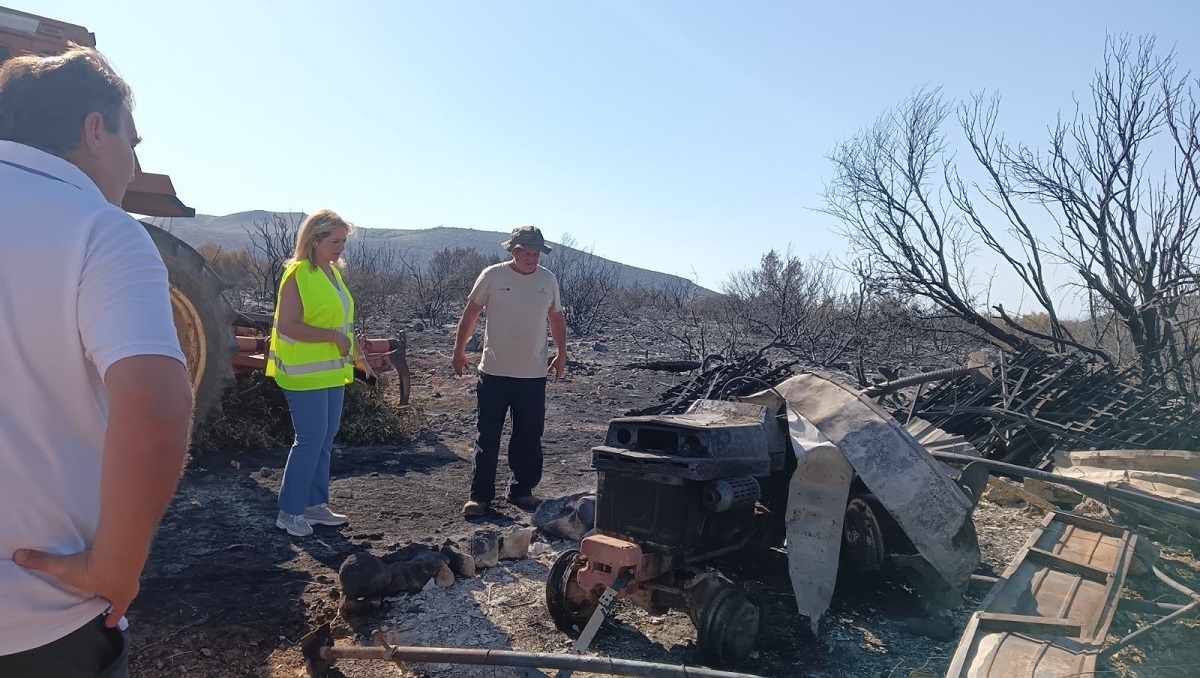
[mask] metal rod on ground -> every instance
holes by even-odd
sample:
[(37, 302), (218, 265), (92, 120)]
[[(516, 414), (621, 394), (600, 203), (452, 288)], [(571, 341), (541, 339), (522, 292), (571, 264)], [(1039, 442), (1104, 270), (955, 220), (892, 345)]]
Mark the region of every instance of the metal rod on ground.
[(1110, 657), (1115, 653), (1141, 636), (1149, 633), (1158, 628), (1174, 621), (1200, 612), (1200, 601), (1195, 601), (1180, 609), (1146, 626), (1140, 628), (1103, 650), (1099, 655), (1104, 658)]
[(664, 664), (611, 658), (552, 653), (538, 653), (498, 650), (396, 646), (386, 647), (324, 647), (319, 650), (320, 657), (325, 660), (352, 659), (397, 661), (417, 663), (441, 663), (591, 671), (604, 674), (653, 678), (761, 678), (752, 674), (728, 672), (699, 667)]
[(1196, 592), (1173, 579), (1163, 572), (1156, 566), (1151, 566), (1151, 570), (1156, 577), (1165, 584), (1186, 596), (1190, 598), (1195, 602), (1200, 602), (1200, 594), (1197, 594)]
[(1119, 599), (1118, 606), (1123, 609), (1133, 612), (1148, 614), (1163, 615), (1179, 611), (1184, 605), (1132, 599)]
[(1168, 513), (1200, 522), (1200, 509), (1169, 500), (1077, 478), (1059, 475), (993, 460), (947, 452), (930, 451), (933, 457), (944, 462), (964, 465), (969, 464), (979, 464), (999, 474), (1040, 480), (1070, 487), (1087, 496), (1110, 501), (1115, 499), (1161, 510)]

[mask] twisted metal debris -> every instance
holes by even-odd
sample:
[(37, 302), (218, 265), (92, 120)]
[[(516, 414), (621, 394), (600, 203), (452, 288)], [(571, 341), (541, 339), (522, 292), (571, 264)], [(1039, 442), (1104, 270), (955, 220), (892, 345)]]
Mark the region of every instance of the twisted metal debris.
[(1161, 385), (1145, 387), (1131, 370), (1115, 371), (1096, 357), (1080, 353), (1056, 354), (1029, 347), (1014, 355), (1002, 354), (991, 381), (981, 385), (978, 380), (966, 376), (949, 379), (925, 392), (919, 391), (906, 416), (918, 416), (945, 431), (963, 436), (987, 458), (1034, 468), (1051, 467), (1053, 450), (1108, 449), (1200, 449), (1200, 411), (1175, 391)]
[(728, 360), (718, 355), (709, 356), (700, 364), (701, 370), (689, 381), (678, 385), (661, 394), (659, 403), (641, 409), (628, 411), (625, 416), (638, 416), (683, 413), (693, 401), (701, 399), (727, 399), (760, 391), (765, 386), (770, 387), (793, 375), (797, 360), (774, 364), (760, 352), (754, 355), (743, 356)]

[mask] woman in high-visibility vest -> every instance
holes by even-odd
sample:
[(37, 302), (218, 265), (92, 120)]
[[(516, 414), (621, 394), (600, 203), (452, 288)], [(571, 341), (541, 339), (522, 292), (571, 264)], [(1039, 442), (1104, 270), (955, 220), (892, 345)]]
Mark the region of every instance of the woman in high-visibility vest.
[(369, 378), (373, 375), (353, 334), (354, 302), (337, 265), (354, 227), (331, 210), (321, 209), (307, 216), (298, 228), (294, 256), (285, 263), (277, 297), (266, 374), (274, 378), (287, 399), (296, 435), (287, 460), (278, 499), (276, 526), (295, 536), (312, 535), (312, 525), (346, 525), (348, 518), (328, 508), (331, 450), (340, 423), (345, 386), (353, 381), (356, 361)]

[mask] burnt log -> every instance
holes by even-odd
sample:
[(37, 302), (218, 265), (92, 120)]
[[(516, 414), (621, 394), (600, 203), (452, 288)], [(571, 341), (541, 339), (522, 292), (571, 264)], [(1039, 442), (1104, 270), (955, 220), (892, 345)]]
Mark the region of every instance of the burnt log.
[(674, 360), (659, 360), (657, 361), (648, 361), (636, 363), (630, 363), (623, 366), (626, 369), (640, 369), (678, 373), (692, 371), (700, 368), (703, 364), (698, 361)]

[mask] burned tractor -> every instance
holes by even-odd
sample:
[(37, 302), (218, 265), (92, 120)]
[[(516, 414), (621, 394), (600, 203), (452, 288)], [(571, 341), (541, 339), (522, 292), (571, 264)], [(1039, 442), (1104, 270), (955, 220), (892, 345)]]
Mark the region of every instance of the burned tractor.
[(700, 567), (702, 563), (745, 547), (757, 530), (756, 509), (771, 474), (785, 470), (787, 453), (786, 435), (766, 406), (700, 399), (683, 415), (617, 418), (610, 423), (604, 444), (593, 448), (593, 465), (599, 475), (594, 534), (583, 539), (578, 550), (566, 550), (552, 566), (547, 583), (547, 607), (558, 628), (567, 632), (585, 629), (607, 588), (656, 615), (670, 608), (687, 608), (699, 632), (698, 644), (719, 661), (735, 662), (751, 651), (759, 622), (759, 610), (741, 588)]
[(751, 547), (785, 548), (800, 612), (816, 625), (827, 609), (839, 569), (878, 570), (890, 558), (909, 571), (920, 593), (941, 604), (953, 604), (979, 559), (970, 515), (975, 503), (956, 472), (933, 461), (925, 449), (862, 394), (810, 373), (740, 401), (696, 400), (681, 414), (621, 417), (611, 420), (603, 444), (592, 449), (592, 464), (597, 473), (595, 531), (558, 558), (548, 574), (545, 598), (548, 612), (560, 630), (578, 638), (574, 651), (583, 652), (618, 598), (658, 615), (670, 609), (687, 610), (697, 630), (697, 646), (708, 661), (734, 665), (754, 649), (760, 610), (745, 590), (713, 568), (717, 559)]

